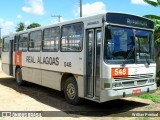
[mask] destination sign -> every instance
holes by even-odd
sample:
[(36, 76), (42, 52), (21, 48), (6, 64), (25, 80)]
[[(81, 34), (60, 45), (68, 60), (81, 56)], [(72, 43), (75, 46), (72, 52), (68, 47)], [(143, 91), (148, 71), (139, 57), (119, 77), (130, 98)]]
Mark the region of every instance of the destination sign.
[(154, 22), (145, 18), (140, 17), (133, 15), (118, 13), (107, 13), (106, 16), (106, 21), (109, 23), (124, 25), (129, 26), (138, 27), (143, 28), (154, 29)]

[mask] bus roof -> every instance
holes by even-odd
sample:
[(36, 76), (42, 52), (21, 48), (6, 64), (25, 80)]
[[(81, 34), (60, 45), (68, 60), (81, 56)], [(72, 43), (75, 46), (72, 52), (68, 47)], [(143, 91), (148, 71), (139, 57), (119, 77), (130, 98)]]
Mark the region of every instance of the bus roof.
[[(151, 20), (150, 19), (135, 15), (126, 13), (114, 12), (106, 12), (108, 13), (104, 13), (92, 16), (85, 17), (79, 18), (73, 19), (75, 20), (70, 20), (61, 22), (48, 25), (44, 26), (42, 26), (30, 29), (17, 32), (15, 32), (15, 33), (3, 36), (4, 37), (10, 36), (18, 34), (25, 33), (33, 31), (40, 30), (47, 28), (56, 26), (60, 26), (73, 23), (86, 21), (98, 18), (104, 18), (106, 22), (111, 23), (124, 25), (135, 26), (136, 24), (136, 27), (140, 27), (145, 28), (154, 29), (154, 22)], [(128, 20), (128, 24), (127, 22)], [(142, 24), (144, 25), (141, 25)]]

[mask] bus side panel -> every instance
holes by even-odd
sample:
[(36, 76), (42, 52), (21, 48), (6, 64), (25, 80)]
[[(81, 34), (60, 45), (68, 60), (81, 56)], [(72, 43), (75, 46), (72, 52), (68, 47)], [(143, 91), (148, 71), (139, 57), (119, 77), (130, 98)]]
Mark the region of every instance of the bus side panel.
[(2, 68), (3, 72), (4, 72), (8, 75), (9, 75), (9, 71), (8, 67), (9, 69), (9, 64), (3, 63), (2, 64)]
[(40, 55), (40, 52), (22, 52), (21, 57), (17, 57), (20, 58), (22, 58), (20, 62), (22, 64), (20, 65), (16, 65), (16, 61), (15, 60), (18, 58), (15, 56), (16, 52), (14, 53), (14, 75), (15, 77), (15, 72), (17, 71), (15, 71), (17, 66), (20, 66), (21, 67), (23, 80), (27, 81), (41, 85), (41, 74), (40, 63), (39, 65), (35, 59), (36, 57), (37, 59)]
[(61, 61), (60, 55), (58, 55), (62, 53), (56, 52), (41, 52), (40, 56), (34, 58), (37, 63), (38, 64), (40, 65), (41, 73), (41, 77), (42, 77), (41, 81), (41, 85), (54, 89), (59, 90), (61, 90), (61, 81), (62, 75), (59, 73), (62, 73), (60, 59)]
[(41, 70), (40, 69), (36, 69), (32, 68), (23, 67), (21, 68), (22, 70), (22, 74), (23, 80), (24, 80), (34, 83), (41, 85)]
[[(13, 77), (15, 77), (16, 67), (17, 66), (13, 65)], [(14, 62), (13, 61), (13, 63), (14, 63)]]
[(84, 98), (85, 96), (85, 80), (83, 76), (79, 76), (76, 78), (78, 89), (78, 96)]
[(2, 52), (2, 69), (5, 73), (9, 75), (9, 52)]
[[(62, 75), (63, 73), (67, 73), (79, 76), (82, 76), (83, 74), (83, 60), (79, 58), (83, 58), (82, 56), (83, 52), (41, 52), (41, 60), (42, 78), (42, 85), (45, 86), (58, 90), (61, 90), (61, 83)], [(78, 77), (77, 85), (78, 84), (80, 84), (80, 86), (78, 85), (79, 88), (82, 88), (81, 84), (83, 84), (83, 82), (80, 82)], [(81, 81), (84, 79), (80, 79)], [(83, 89), (80, 90), (83, 91)], [(81, 94), (82, 96), (82, 93)]]
[[(46, 70), (59, 72), (64, 73), (70, 73), (74, 74), (83, 75), (83, 61), (82, 52), (41, 52), (41, 58), (38, 60), (41, 62), (37, 64), (41, 64), (41, 69)], [(37, 60), (37, 58), (34, 59)]]
[(47, 87), (55, 89), (60, 91), (61, 89), (61, 85), (60, 87), (61, 83), (61, 79), (62, 75), (58, 72), (43, 70), (42, 71), (42, 85)]

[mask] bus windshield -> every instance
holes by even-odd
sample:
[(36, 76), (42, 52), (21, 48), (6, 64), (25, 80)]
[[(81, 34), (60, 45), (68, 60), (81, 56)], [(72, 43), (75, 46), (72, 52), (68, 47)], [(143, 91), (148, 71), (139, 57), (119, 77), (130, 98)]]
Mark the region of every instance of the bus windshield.
[(129, 64), (140, 63), (150, 63), (154, 62), (154, 55), (153, 36), (152, 38), (153, 32), (151, 31), (143, 30), (130, 28), (120, 27), (111, 26), (107, 26), (106, 28), (106, 32), (104, 46), (104, 59), (106, 63), (115, 64), (123, 64), (124, 62)]

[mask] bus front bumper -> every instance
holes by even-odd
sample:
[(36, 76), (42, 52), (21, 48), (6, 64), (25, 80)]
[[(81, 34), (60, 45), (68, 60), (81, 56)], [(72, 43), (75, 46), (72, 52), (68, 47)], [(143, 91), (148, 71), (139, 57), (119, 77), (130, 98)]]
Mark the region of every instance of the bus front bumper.
[(100, 97), (100, 102), (105, 102), (111, 100), (122, 98), (127, 97), (135, 96), (145, 93), (152, 93), (156, 91), (157, 90), (157, 86), (155, 82), (154, 84), (148, 86), (144, 86), (135, 88), (131, 88), (119, 89), (105, 89), (101, 92)]

